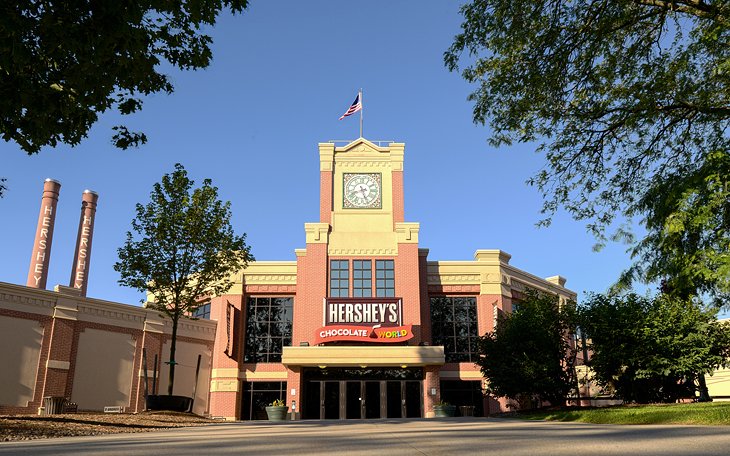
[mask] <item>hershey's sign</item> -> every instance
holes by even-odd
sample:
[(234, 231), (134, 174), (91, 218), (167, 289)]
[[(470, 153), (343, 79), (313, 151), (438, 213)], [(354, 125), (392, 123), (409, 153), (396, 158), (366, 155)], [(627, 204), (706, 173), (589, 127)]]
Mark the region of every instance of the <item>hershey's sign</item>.
[(398, 298), (324, 298), (324, 326), (339, 325), (362, 326), (372, 326), (379, 325), (383, 327), (402, 326), (402, 300)]

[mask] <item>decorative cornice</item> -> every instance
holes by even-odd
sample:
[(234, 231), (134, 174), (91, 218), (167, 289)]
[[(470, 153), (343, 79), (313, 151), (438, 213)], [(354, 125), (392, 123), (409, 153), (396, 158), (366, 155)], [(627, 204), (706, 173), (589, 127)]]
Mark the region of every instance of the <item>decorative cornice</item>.
[(359, 160), (347, 159), (343, 158), (338, 158), (337, 166), (341, 168), (386, 168), (390, 167), (391, 163), (387, 158), (376, 158), (365, 160)]
[(78, 320), (78, 310), (79, 309), (57, 305), (54, 308), (53, 318), (55, 319)]
[(24, 286), (13, 285), (0, 282), (0, 308), (16, 311), (32, 313), (36, 313), (49, 316), (53, 314), (53, 308), (57, 299), (55, 293), (45, 290), (32, 289)]
[(330, 225), (327, 223), (305, 223), (305, 227), (306, 241), (307, 244), (318, 244), (322, 243), (324, 244), (328, 243), (329, 237)]
[(296, 273), (294, 274), (265, 274), (257, 274), (245, 275), (244, 280), (245, 284), (291, 284), (296, 284), (297, 277)]
[(384, 248), (380, 249), (328, 249), (328, 255), (339, 256), (349, 255), (360, 256), (368, 255), (387, 256), (393, 256), (398, 254), (397, 249), (393, 248)]
[(429, 274), (426, 282), (430, 285), (446, 285), (463, 284), (476, 285), (480, 284), (480, 280), (481, 278), (479, 274), (455, 273), (448, 273), (444, 274)]
[(420, 229), (420, 224), (411, 222), (395, 222), (395, 230), (397, 234), (397, 243), (418, 243), (418, 236)]
[(78, 320), (96, 323), (109, 324), (135, 329), (144, 329), (145, 322), (149, 311), (143, 308), (121, 308), (90, 303), (80, 302), (78, 306)]

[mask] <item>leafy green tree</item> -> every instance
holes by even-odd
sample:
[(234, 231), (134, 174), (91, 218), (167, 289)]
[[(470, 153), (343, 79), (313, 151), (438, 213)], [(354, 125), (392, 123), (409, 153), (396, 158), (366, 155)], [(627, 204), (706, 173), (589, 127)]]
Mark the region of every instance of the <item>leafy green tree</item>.
[(730, 179), (730, 153), (715, 152), (707, 155), (707, 160), (700, 169), (665, 182), (654, 181), (639, 203), (645, 214), (645, 224), (649, 232), (632, 250), (632, 256), (641, 260), (625, 271), (619, 283), (619, 288), (629, 288), (634, 280), (664, 282), (664, 291), (685, 300), (697, 294), (704, 294), (714, 298), (715, 305), (719, 307), (730, 302)]
[[(101, 113), (114, 108), (125, 116), (142, 108), (141, 95), (162, 92), (172, 93), (174, 89), (169, 77), (161, 72), (161, 64), (166, 63), (183, 70), (205, 68), (211, 61), (211, 38), (201, 30), (214, 23), (224, 6), (236, 13), (247, 7), (248, 0), (191, 0), (169, 1), (148, 0), (116, 1), (48, 0), (43, 1), (19, 0), (0, 8), (0, 133), (5, 141), (14, 141), (29, 154), (36, 153), (44, 146), (56, 146), (59, 142), (75, 146), (84, 138)], [(147, 142), (144, 133), (129, 131), (124, 125), (114, 126), (113, 143), (123, 149)]]
[(499, 316), (495, 330), (486, 334), (480, 338), (479, 347), (480, 356), (477, 362), (488, 381), (488, 393), (517, 400), (536, 398), (541, 402), (547, 401), (553, 405), (563, 405), (570, 391), (577, 386), (574, 367), (576, 353), (575, 346), (571, 343), (570, 335), (575, 333), (575, 315), (573, 302), (561, 306), (557, 296), (530, 291), (519, 302), (512, 313)]
[(630, 294), (623, 296), (592, 295), (580, 308), (581, 328), (588, 337), (591, 354), (588, 365), (592, 370), (599, 385), (607, 389), (626, 402), (648, 403), (655, 402), (673, 402), (682, 397), (693, 397), (700, 388), (699, 380), (719, 367), (727, 366), (730, 361), (730, 327), (716, 322), (716, 309), (704, 310), (694, 303), (665, 295), (649, 298)]
[(230, 202), (220, 202), (217, 188), (211, 185), (211, 180), (205, 179), (201, 187), (195, 188), (182, 165), (176, 163), (174, 172), (163, 176), (161, 183), (156, 183), (150, 195), (150, 202), (145, 205), (136, 204), (136, 216), (132, 223), (133, 232), (127, 232), (125, 244), (117, 250), (120, 259), (113, 268), (121, 274), (120, 284), (151, 293), (155, 302), (148, 302), (148, 307), (159, 311), (171, 319), (172, 327), (170, 350), (168, 395), (173, 393), (177, 329), (180, 318), (189, 318), (201, 304), (204, 297), (220, 295), (232, 287), (231, 275), (243, 268), (254, 259), (245, 241), (245, 234), (236, 236), (230, 223)]
[[(685, 283), (699, 292), (727, 286), (727, 218), (720, 224), (716, 214), (695, 212), (694, 202), (708, 198), (716, 202), (712, 209), (727, 212), (712, 164), (730, 151), (730, 3), (726, 0), (579, 0), (568, 2), (557, 0), (474, 0), (462, 6), (463, 27), (444, 56), (447, 67), (462, 74), (466, 81), (477, 85), (469, 100), (474, 101), (473, 121), (492, 126), (492, 145), (540, 141), (539, 151), (546, 154), (546, 166), (528, 182), (539, 189), (544, 199), (545, 226), (560, 207), (568, 211), (576, 220), (583, 220), (601, 244), (608, 239), (607, 230), (621, 217), (648, 217), (647, 228), (653, 237), (635, 252), (641, 268), (627, 274), (636, 278), (658, 276), (685, 282), (698, 266), (702, 271), (696, 283)], [(658, 243), (663, 246), (654, 254), (649, 250)], [(677, 236), (687, 240), (679, 245), (675, 242)], [(692, 259), (694, 247), (702, 252)]]

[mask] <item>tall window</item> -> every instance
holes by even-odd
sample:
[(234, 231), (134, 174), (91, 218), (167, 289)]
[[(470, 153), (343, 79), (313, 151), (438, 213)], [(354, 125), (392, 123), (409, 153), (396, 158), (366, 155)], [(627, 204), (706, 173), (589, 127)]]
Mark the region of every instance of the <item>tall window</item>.
[(476, 303), (476, 297), (433, 297), (431, 301), (432, 339), (434, 345), (443, 345), (447, 362), (477, 361), (477, 349), (478, 333)]
[(394, 260), (376, 260), (376, 297), (395, 297), (394, 286)]
[(330, 297), (349, 297), (349, 260), (331, 260), (330, 265)]
[(292, 333), (293, 297), (249, 297), (247, 303), (246, 343), (244, 353), (244, 362), (281, 362), (282, 348), (291, 345)]
[(353, 297), (372, 297), (372, 260), (353, 260)]

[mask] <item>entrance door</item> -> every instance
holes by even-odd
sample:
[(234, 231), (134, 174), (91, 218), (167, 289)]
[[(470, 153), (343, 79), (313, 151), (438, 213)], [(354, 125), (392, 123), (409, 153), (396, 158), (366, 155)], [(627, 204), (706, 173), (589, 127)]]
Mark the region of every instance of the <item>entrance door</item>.
[(327, 382), (322, 382), (324, 391), (322, 402), (322, 419), (340, 419), (340, 382), (334, 381), (325, 381)]
[(366, 381), (364, 389), (365, 393), (364, 398), (364, 404), (365, 414), (364, 418), (369, 419), (381, 418), (382, 401), (381, 394), (381, 382), (375, 381)]
[(346, 419), (362, 419), (362, 382), (356, 381), (343, 382), (346, 384)]
[(402, 381), (387, 381), (386, 384), (387, 418), (399, 418), (403, 417), (402, 406)]
[(414, 418), (421, 417), (421, 384), (417, 381), (405, 381), (405, 391), (404, 398), (405, 396), (404, 407), (405, 417), (410, 418)]
[(422, 371), (414, 369), (387, 369), (383, 368), (365, 369), (350, 368), (336, 370), (318, 369), (306, 370), (303, 375), (305, 383), (303, 387), (303, 419), (372, 419), (418, 417), (422, 417)]

